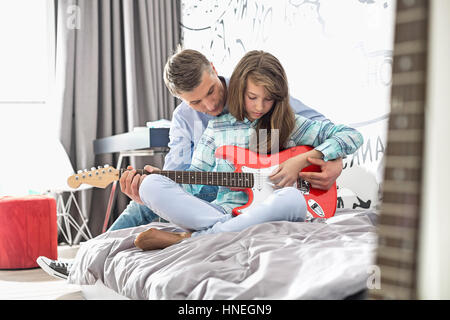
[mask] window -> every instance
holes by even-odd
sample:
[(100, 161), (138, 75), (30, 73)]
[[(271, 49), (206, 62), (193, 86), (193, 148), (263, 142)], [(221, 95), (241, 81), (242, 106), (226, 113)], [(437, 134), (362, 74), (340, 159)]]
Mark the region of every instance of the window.
[(47, 0), (8, 0), (0, 2), (0, 37), (1, 41), (0, 62), (0, 99), (3, 105), (8, 104), (24, 104), (28, 103), (37, 104), (45, 103), (48, 96), (49, 90), (49, 45), (47, 10)]
[(37, 154), (30, 154), (30, 138), (39, 135), (56, 137), (57, 122), (55, 108), (50, 102), (51, 87), (53, 83), (54, 67), (54, 53), (52, 23), (49, 8), (51, 1), (45, 0), (1, 0), (0, 5), (0, 194), (22, 194), (27, 192), (26, 182), (14, 178), (13, 172), (18, 173), (28, 163), (29, 167), (25, 169), (29, 171)]

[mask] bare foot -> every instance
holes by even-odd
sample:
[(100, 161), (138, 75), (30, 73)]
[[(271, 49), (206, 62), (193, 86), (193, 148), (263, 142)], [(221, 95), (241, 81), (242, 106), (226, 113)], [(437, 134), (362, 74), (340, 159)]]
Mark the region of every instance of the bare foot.
[(136, 238), (134, 242), (135, 246), (143, 250), (149, 250), (162, 249), (172, 245), (182, 240), (191, 236), (191, 233), (187, 232), (182, 233), (168, 232), (153, 228), (152, 228), (140, 233)]

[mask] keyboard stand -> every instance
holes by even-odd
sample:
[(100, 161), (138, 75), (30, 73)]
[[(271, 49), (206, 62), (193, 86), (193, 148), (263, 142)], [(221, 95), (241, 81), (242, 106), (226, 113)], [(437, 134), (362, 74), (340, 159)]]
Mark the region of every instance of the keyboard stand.
[[(124, 151), (120, 152), (117, 164), (116, 169), (120, 170), (122, 163), (123, 157), (142, 156), (154, 156), (157, 154), (163, 154), (167, 153), (167, 150), (143, 149), (145, 150), (134, 150)], [(106, 232), (110, 218), (110, 215), (113, 208), (114, 204), (115, 193), (118, 181), (117, 180), (113, 182), (109, 198), (106, 212), (103, 226), (102, 233)]]

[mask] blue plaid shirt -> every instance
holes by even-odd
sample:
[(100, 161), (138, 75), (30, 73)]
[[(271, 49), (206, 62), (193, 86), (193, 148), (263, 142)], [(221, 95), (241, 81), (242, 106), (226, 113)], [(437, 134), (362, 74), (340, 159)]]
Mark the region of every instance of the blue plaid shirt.
[[(250, 136), (257, 124), (258, 120), (252, 122), (247, 119), (243, 121), (238, 121), (230, 114), (225, 114), (210, 121), (206, 129), (200, 139), (193, 154), (191, 165), (189, 170), (196, 171), (204, 171), (233, 172), (235, 169), (232, 163), (224, 159), (215, 158), (215, 150), (221, 146), (232, 145), (245, 148), (249, 148)], [(363, 138), (361, 134), (354, 129), (344, 125), (335, 125), (329, 121), (314, 121), (299, 115), (295, 115), (295, 126), (286, 147), (291, 147), (303, 145), (309, 145), (322, 152), (324, 161), (340, 158), (344, 158), (348, 155), (353, 153), (363, 144)], [(229, 214), (233, 208), (244, 205), (248, 200), (248, 196), (244, 192), (238, 191), (232, 191), (228, 188), (224, 187), (219, 187), (217, 198), (213, 202), (226, 210)], [(195, 194), (202, 186), (192, 185), (183, 185), (186, 191)]]

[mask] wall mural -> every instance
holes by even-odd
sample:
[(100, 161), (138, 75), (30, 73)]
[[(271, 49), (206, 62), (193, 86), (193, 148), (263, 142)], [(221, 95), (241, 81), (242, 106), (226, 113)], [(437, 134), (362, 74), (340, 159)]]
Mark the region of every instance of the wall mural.
[(181, 22), (183, 47), (200, 50), (211, 60), (221, 75), (230, 76), (235, 65), (248, 50), (258, 49), (267, 51), (278, 57), (286, 70), (292, 95), (323, 114), (335, 123), (345, 123), (358, 129), (365, 137), (364, 145), (354, 154), (344, 160), (344, 170), (338, 180), (338, 207), (353, 208), (375, 208), (380, 202), (383, 173), (383, 162), (388, 121), (392, 64), (395, 0), (192, 0), (181, 0), (182, 17)]

